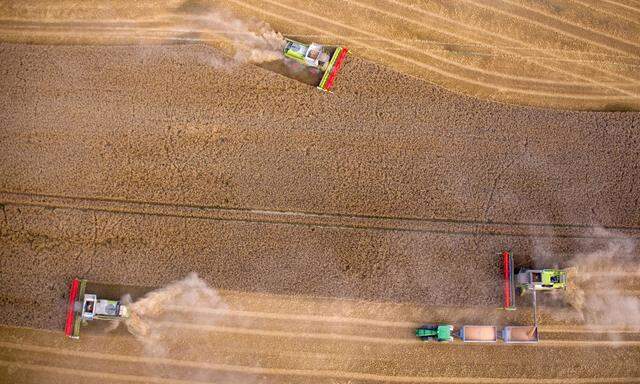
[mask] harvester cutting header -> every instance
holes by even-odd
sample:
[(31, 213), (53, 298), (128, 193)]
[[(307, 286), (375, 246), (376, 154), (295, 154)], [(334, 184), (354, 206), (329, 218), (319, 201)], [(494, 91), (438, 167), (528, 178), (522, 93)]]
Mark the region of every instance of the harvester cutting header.
[(330, 93), (336, 77), (342, 66), (344, 59), (349, 51), (346, 47), (321, 45), (316, 43), (312, 43), (308, 45), (291, 39), (285, 39), (286, 43), (283, 49), (283, 53), (286, 59), (290, 59), (301, 64), (303, 64), (311, 70), (319, 72), (322, 76), (317, 84), (317, 88)]

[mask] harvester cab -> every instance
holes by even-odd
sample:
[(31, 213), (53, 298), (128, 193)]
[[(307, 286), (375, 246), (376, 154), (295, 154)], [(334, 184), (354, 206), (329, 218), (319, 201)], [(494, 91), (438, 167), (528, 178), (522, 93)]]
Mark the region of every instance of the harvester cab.
[(65, 335), (71, 338), (79, 339), (80, 325), (86, 325), (88, 321), (97, 320), (117, 320), (130, 317), (128, 307), (121, 302), (117, 300), (99, 299), (96, 294), (85, 293), (87, 282), (86, 280), (73, 279), (69, 295), (69, 302), (65, 327)]
[(516, 279), (518, 284), (518, 288), (523, 295), (528, 290), (543, 290), (566, 289), (567, 279), (567, 272), (559, 269), (551, 269), (535, 270), (523, 269), (519, 271)]
[(302, 62), (307, 66), (317, 68), (322, 71), (325, 71), (331, 59), (331, 55), (325, 51), (321, 45), (314, 43), (307, 45), (291, 40), (287, 40), (287, 44), (284, 51), (285, 56), (296, 60)]
[(323, 73), (317, 88), (330, 93), (337, 74), (341, 67), (345, 57), (348, 52), (348, 48), (337, 46), (330, 46), (313, 43), (308, 45), (291, 39), (286, 39), (283, 51), (285, 58), (290, 59), (305, 65), (307, 67), (316, 69)]
[(82, 319), (89, 321), (96, 319), (107, 320), (115, 319), (124, 317), (128, 317), (128, 308), (119, 301), (113, 300), (98, 299), (95, 294), (84, 294), (84, 302), (81, 315)]
[(453, 325), (426, 325), (417, 329), (415, 333), (417, 337), (424, 341), (428, 341), (449, 342), (453, 341)]

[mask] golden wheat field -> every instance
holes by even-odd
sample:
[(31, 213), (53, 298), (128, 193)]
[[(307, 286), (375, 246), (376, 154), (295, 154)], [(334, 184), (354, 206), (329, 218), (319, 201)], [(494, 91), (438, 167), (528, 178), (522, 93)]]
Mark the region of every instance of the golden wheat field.
[[(0, 383), (405, 383), (635, 383), (640, 381), (640, 81), (640, 1), (634, 0), (387, 0), (69, 1), (0, 2)], [(509, 249), (519, 266), (574, 268), (570, 295), (538, 294), (539, 344), (525, 345), (421, 342), (413, 332), (427, 323), (496, 325), (528, 325), (532, 316), (530, 297), (519, 298), (517, 311), (502, 311), (502, 279), (498, 253)], [(77, 277), (88, 279), (106, 296), (132, 295), (133, 318), (151, 316), (149, 324), (88, 324), (77, 341), (64, 337), (70, 282)], [(282, 70), (279, 44), (283, 36), (301, 41), (350, 47), (332, 93), (324, 93)]]

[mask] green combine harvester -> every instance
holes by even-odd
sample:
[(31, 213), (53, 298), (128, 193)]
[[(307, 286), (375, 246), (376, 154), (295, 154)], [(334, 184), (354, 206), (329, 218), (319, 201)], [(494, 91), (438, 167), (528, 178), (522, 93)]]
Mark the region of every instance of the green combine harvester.
[(286, 43), (283, 49), (283, 53), (286, 58), (302, 64), (311, 69), (323, 73), (317, 88), (330, 93), (336, 77), (349, 50), (347, 48), (338, 46), (329, 46), (312, 43), (308, 45), (291, 39), (285, 39)]
[(535, 269), (521, 268), (516, 275), (514, 271), (514, 266), (513, 257), (510, 252), (506, 251), (501, 253), (504, 281), (503, 291), (504, 303), (504, 309), (511, 310), (515, 310), (515, 298), (517, 293), (522, 295), (528, 292), (532, 292), (534, 308), (536, 304), (536, 291), (566, 290), (567, 286), (567, 271), (560, 269)]
[(417, 329), (416, 329), (415, 333), (417, 337), (424, 341), (428, 341), (449, 342), (453, 341), (453, 333), (454, 327), (451, 325), (437, 325), (434, 324), (430, 325), (426, 325)]

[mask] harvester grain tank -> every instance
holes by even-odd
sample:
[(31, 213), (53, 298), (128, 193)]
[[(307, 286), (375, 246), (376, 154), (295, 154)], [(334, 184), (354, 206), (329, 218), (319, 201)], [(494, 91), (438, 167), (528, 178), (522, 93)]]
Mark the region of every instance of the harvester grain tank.
[(519, 291), (523, 293), (529, 290), (537, 290), (535, 291), (545, 290), (566, 289), (567, 281), (567, 272), (559, 269), (544, 269), (540, 270), (526, 269), (521, 269), (516, 278)]
[(285, 58), (291, 59), (304, 65), (312, 69), (315, 69), (323, 73), (322, 77), (317, 87), (323, 91), (330, 92), (338, 72), (341, 68), (344, 60), (349, 51), (346, 47), (322, 45), (316, 43), (306, 44), (290, 39), (285, 39), (286, 42), (283, 51)]
[(86, 325), (88, 321), (99, 320), (118, 320), (129, 317), (129, 312), (128, 307), (118, 300), (113, 300), (98, 298), (96, 294), (85, 292), (87, 281), (85, 280), (74, 279), (71, 285), (69, 296), (69, 301), (65, 329), (66, 336), (77, 339), (79, 336), (81, 325)]

